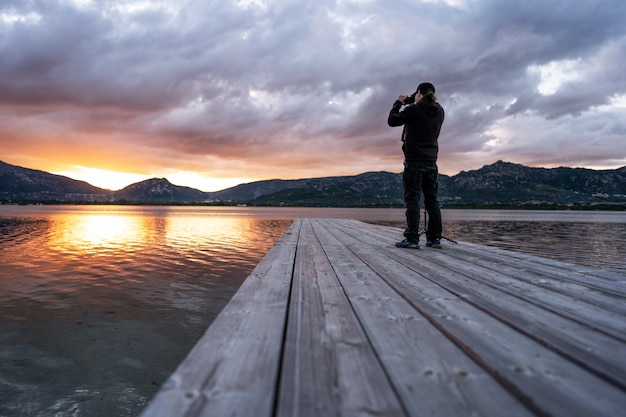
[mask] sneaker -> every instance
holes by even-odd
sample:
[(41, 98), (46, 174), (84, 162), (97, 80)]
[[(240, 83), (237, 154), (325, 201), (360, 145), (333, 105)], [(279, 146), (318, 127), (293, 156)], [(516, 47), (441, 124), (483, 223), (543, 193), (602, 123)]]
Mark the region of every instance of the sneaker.
[(411, 242), (406, 239), (404, 239), (404, 240), (400, 242), (396, 242), (396, 247), (400, 248), (419, 249), (420, 247), (418, 242)]
[(428, 241), (426, 244), (427, 247), (429, 247), (437, 249), (441, 249), (442, 247), (441, 243), (439, 239), (432, 241)]

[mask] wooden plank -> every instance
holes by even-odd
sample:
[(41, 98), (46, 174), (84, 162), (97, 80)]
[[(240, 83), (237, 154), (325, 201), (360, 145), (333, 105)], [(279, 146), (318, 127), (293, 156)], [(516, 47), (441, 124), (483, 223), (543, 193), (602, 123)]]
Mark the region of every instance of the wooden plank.
[(354, 255), (347, 247), (360, 244), (348, 238), (340, 242), (329, 230), (335, 224), (318, 220), (313, 224), (315, 232), (323, 247), (372, 344), (410, 415), (439, 416), (462, 416), (475, 415), (500, 417), (505, 409), (507, 416), (530, 416), (531, 412), (460, 349), (374, 273), (363, 261)]
[[(527, 269), (516, 263), (512, 264), (508, 258), (493, 259), (491, 250), (487, 250), (483, 247), (478, 251), (467, 252), (466, 243), (441, 252), (434, 252), (431, 256), (440, 258), (442, 263), (449, 263), (450, 256), (459, 261), (463, 259), (468, 261), (458, 269), (475, 271), (473, 278), (499, 287), (507, 292), (524, 298), (528, 301), (544, 308), (550, 308), (555, 312), (583, 323), (590, 322), (589, 315), (594, 315), (593, 324), (597, 330), (606, 332), (616, 338), (626, 340), (626, 322), (624, 318), (626, 311), (626, 294), (620, 297), (615, 289), (599, 289), (597, 285), (586, 283), (572, 284), (570, 280), (564, 282), (561, 270), (557, 276), (549, 275), (551, 270), (535, 269)], [(562, 263), (564, 269), (577, 266)], [(566, 275), (571, 278), (571, 274)]]
[[(420, 251), (400, 250), (388, 247), (377, 247), (376, 251), (366, 250), (368, 244), (352, 245), (352, 250), (438, 328), (452, 339), (469, 355), (540, 415), (547, 414), (558, 416), (617, 416), (626, 404), (624, 392), (520, 333), (441, 287), (437, 282), (439, 276), (418, 270)], [(423, 279), (416, 280), (416, 274)]]
[[(495, 263), (503, 265), (518, 265), (523, 270), (539, 272), (547, 272), (560, 278), (566, 282), (580, 283), (596, 288), (612, 291), (621, 296), (626, 296), (626, 276), (621, 272), (579, 265), (520, 252), (466, 242), (463, 242), (459, 245), (443, 240), (445, 249), (466, 251), (475, 255), (480, 259), (491, 259)], [(386, 226), (375, 226), (367, 229), (380, 237), (388, 237), (390, 241), (401, 240), (403, 229)], [(358, 223), (345, 223), (355, 227), (359, 227)]]
[(325, 254), (315, 236), (309, 222), (304, 221), (295, 262), (294, 276), (280, 385), (280, 394), (276, 416), (402, 416), (406, 415), (385, 373), (371, 347), (349, 303)]
[(626, 303), (621, 302), (626, 298), (626, 294), (621, 295), (615, 290), (603, 288), (593, 283), (581, 282), (574, 282), (570, 279), (566, 280), (558, 276), (554, 276), (545, 270), (533, 271), (513, 266), (510, 261), (506, 263), (501, 262), (497, 262), (487, 256), (479, 258), (475, 254), (460, 250), (455, 252), (455, 259), (466, 260), (476, 266), (483, 267), (486, 271), (490, 270), (505, 274), (519, 281), (525, 282), (536, 287), (538, 291), (558, 292), (564, 295), (593, 305), (608, 311), (622, 315), (626, 315)]
[(143, 413), (142, 417), (209, 416), (239, 416), (260, 417), (273, 415), (276, 388), (293, 266), (301, 221), (297, 219), (255, 269), (186, 358), (157, 394)]
[[(573, 285), (569, 282), (564, 282), (557, 277), (531, 271), (517, 270), (506, 264), (488, 264), (474, 257), (466, 257), (462, 254), (455, 254), (454, 259), (463, 263), (460, 268), (469, 273), (477, 280), (499, 288), (503, 291), (524, 299), (528, 302), (583, 323), (592, 322), (595, 328), (608, 333), (619, 339), (626, 341), (626, 323), (624, 319), (626, 313), (625, 298), (614, 294), (590, 288), (581, 284)], [(446, 263), (445, 257), (442, 253), (438, 255), (439, 263)]]
[[(436, 252), (427, 258), (423, 258), (419, 265), (420, 271), (427, 271), (431, 275), (438, 275), (437, 282), (447, 290), (517, 330), (555, 351), (614, 384), (626, 390), (626, 344), (623, 337), (616, 338), (596, 329), (601, 326), (596, 323), (590, 324), (589, 320), (593, 319), (594, 315), (586, 311), (583, 305), (578, 304), (579, 310), (578, 320), (559, 315), (539, 303), (528, 304), (528, 296), (519, 297), (517, 292), (506, 287), (506, 281), (494, 271), (483, 271), (468, 262), (459, 263), (452, 261), (442, 253)], [(497, 281), (498, 285), (490, 284)], [(578, 305), (573, 299), (572, 304)]]
[(507, 250), (490, 247), (486, 247), (469, 243), (465, 243), (457, 249), (475, 253), (478, 252), (484, 252), (480, 257), (504, 265), (509, 264), (514, 265), (521, 270), (530, 271), (547, 274), (551, 276), (557, 277), (565, 282), (569, 282), (612, 293), (619, 296), (626, 296), (626, 276), (616, 271), (612, 271), (578, 265)]

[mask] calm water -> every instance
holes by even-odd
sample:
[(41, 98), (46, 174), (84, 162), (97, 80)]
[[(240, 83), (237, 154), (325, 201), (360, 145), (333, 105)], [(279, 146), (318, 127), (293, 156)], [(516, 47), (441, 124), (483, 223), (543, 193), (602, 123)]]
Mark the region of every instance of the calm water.
[[(403, 227), (403, 209), (304, 209), (172, 207), (96, 207), (0, 206), (0, 416), (108, 416), (136, 416), (191, 348), (255, 266), (296, 217), (353, 218), (370, 222)], [(626, 272), (626, 213), (596, 212), (456, 211), (444, 211), (444, 234), (452, 239), (475, 242), (538, 254), (571, 262)]]

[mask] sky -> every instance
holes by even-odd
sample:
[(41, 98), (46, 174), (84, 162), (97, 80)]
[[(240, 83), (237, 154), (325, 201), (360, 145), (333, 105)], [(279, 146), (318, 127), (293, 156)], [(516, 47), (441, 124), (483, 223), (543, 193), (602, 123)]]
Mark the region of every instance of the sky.
[(439, 172), (453, 175), (502, 160), (534, 167), (578, 167), (610, 169), (626, 166), (626, 2), (622, 0), (422, 0), (41, 0), (2, 0), (0, 7), (0, 161), (59, 174), (113, 190), (150, 178), (168, 178), (172, 183), (213, 192), (241, 183), (267, 179), (291, 179), (351, 175), (372, 171), (402, 172), (401, 127), (389, 128), (386, 118), (396, 97), (414, 92), (419, 82), (431, 82), (447, 115), (439, 139)]

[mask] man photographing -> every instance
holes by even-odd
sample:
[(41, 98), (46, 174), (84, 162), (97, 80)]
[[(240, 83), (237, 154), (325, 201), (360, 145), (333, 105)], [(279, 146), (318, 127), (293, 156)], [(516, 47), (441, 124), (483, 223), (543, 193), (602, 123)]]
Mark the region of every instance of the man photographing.
[(414, 94), (410, 96), (401, 95), (394, 103), (388, 118), (388, 125), (392, 127), (404, 125), (402, 137), (402, 148), (404, 156), (403, 186), (407, 225), (404, 235), (405, 239), (396, 243), (396, 247), (419, 249), (420, 193), (424, 194), (425, 206), (428, 216), (428, 224), (426, 233), (427, 247), (441, 248), (442, 223), (440, 205), (438, 199), (438, 169), (437, 165), (438, 147), (438, 139), (445, 115), (443, 107), (436, 101), (434, 84), (429, 83), (421, 83)]

